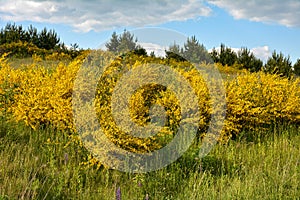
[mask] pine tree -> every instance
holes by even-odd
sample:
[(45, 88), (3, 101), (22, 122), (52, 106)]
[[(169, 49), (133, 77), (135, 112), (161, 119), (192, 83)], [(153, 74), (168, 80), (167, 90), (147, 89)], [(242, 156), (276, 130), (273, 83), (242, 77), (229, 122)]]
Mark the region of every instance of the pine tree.
[(182, 48), (177, 44), (174, 41), (174, 44), (168, 47), (170, 48), (166, 51), (166, 58), (171, 58), (175, 59), (179, 61), (185, 61), (187, 60), (193, 63), (203, 63), (201, 62), (212, 63), (213, 61), (210, 55), (204, 46), (204, 45), (199, 43), (195, 36), (190, 37), (192, 38), (187, 38), (187, 41), (184, 43), (184, 47)]
[(37, 28), (36, 28), (31, 25), (28, 28), (27, 32), (26, 33), (26, 41), (33, 44), (37, 45), (38, 43), (39, 38), (38, 37), (38, 33)]
[(181, 47), (177, 44), (176, 43), (174, 40), (174, 44), (170, 46), (169, 47), (168, 51), (172, 52), (181, 56), (183, 56), (183, 50), (184, 49), (180, 48)]
[(108, 50), (109, 51), (117, 53), (125, 53), (129, 51), (133, 51), (142, 48), (138, 45), (137, 44), (137, 38), (134, 39), (134, 35), (129, 32), (130, 31), (124, 30), (124, 31), (119, 37), (116, 33), (116, 32), (113, 33), (111, 38), (109, 42), (105, 44), (105, 45)]
[(199, 63), (203, 62), (210, 63), (212, 62), (212, 60), (208, 52), (204, 46), (204, 45), (199, 43), (195, 36), (191, 36), (193, 37), (187, 39), (186, 43), (184, 44), (183, 55), (184, 58), (194, 63)]
[(215, 46), (212, 50), (211, 54), (210, 52), (211, 59), (212, 57), (213, 62), (218, 63), (219, 63), (220, 59), (219, 57), (219, 53), (215, 48)]
[(219, 61), (222, 65), (226, 66), (225, 65), (231, 66), (234, 65), (237, 61), (237, 54), (229, 47), (227, 47), (223, 44), (221, 44), (219, 56)]
[(118, 36), (115, 31), (114, 33), (113, 31), (113, 33), (109, 42), (105, 44), (105, 45), (108, 50), (109, 51), (114, 52), (118, 52), (118, 48), (120, 44)]
[(280, 52), (278, 55), (275, 50), (272, 55), (273, 56), (269, 58), (265, 66), (265, 72), (273, 74), (279, 74), (282, 76), (290, 77), (292, 70), (292, 64), (290, 60), (290, 56), (286, 57)]
[(137, 49), (137, 39), (138, 38), (134, 39), (134, 35), (132, 34), (128, 31), (124, 30), (123, 34), (120, 36), (119, 40), (120, 44), (118, 48), (118, 52), (123, 53), (127, 52), (128, 51), (132, 51), (136, 49)]
[(238, 64), (242, 65), (242, 68), (246, 69), (251, 72), (257, 72), (261, 70), (263, 66), (263, 62), (255, 57), (253, 53), (247, 48), (241, 48), (241, 49), (238, 53)]
[(300, 59), (297, 59), (296, 63), (294, 64), (293, 69), (294, 74), (297, 74), (295, 75), (300, 76)]

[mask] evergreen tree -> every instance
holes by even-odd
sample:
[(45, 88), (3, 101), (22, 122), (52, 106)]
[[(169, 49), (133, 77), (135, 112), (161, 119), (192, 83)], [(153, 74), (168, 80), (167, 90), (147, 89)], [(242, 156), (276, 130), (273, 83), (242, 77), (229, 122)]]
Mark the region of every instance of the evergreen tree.
[(108, 41), (105, 45), (108, 50), (112, 52), (118, 52), (118, 48), (120, 44), (118, 34), (117, 36), (116, 32), (113, 32), (113, 33), (109, 42)]
[(136, 49), (137, 49), (138, 45), (137, 47), (137, 39), (138, 38), (134, 39), (134, 35), (132, 34), (128, 31), (124, 30), (123, 34), (120, 36), (119, 40), (120, 44), (118, 48), (118, 52), (123, 53), (128, 51), (132, 51)]
[(45, 50), (55, 49), (55, 47), (59, 44), (60, 40), (57, 36), (56, 32), (53, 30), (48, 31), (45, 27), (38, 35), (38, 43), (36, 45), (40, 48), (47, 49)]
[(175, 60), (180, 62), (185, 61), (187, 61), (185, 58), (177, 53), (175, 53), (172, 51), (165, 50), (166, 56), (165, 55), (166, 59), (175, 59)]
[(142, 48), (139, 44), (138, 47), (134, 50), (132, 52), (137, 55), (142, 56), (147, 56), (147, 53), (146, 49)]
[(223, 44), (221, 44), (220, 49), (220, 51), (217, 51), (214, 47), (210, 54), (211, 58), (212, 58), (213, 62), (217, 63), (221, 63), (224, 67), (226, 65), (231, 66), (238, 62), (238, 55), (229, 47), (227, 47)]
[(142, 48), (138, 45), (137, 44), (137, 38), (134, 39), (134, 35), (132, 34), (128, 31), (124, 30), (124, 32), (119, 36), (114, 32), (109, 42), (108, 41), (105, 45), (109, 51), (117, 53), (124, 53), (129, 51), (133, 51)]
[(150, 57), (155, 57), (155, 52), (153, 51), (150, 52)]
[(269, 58), (265, 66), (265, 72), (273, 74), (279, 74), (282, 76), (290, 77), (292, 70), (292, 64), (290, 60), (290, 56), (286, 57), (280, 52), (278, 55), (275, 50), (272, 55), (273, 56)]
[(187, 40), (184, 44), (184, 47), (182, 48), (177, 44), (174, 41), (174, 44), (168, 47), (170, 48), (166, 51), (166, 58), (171, 58), (175, 59), (179, 61), (185, 61), (187, 60), (193, 63), (200, 63), (204, 62), (209, 63), (213, 62), (208, 52), (204, 46), (204, 45), (199, 43), (195, 36), (190, 37), (192, 38), (187, 38)]
[(226, 47), (224, 44), (221, 44), (219, 56), (219, 61), (222, 65), (226, 65), (230, 66), (234, 65), (237, 61), (237, 55), (230, 47)]
[(212, 62), (212, 60), (208, 52), (204, 46), (204, 45), (199, 43), (195, 36), (191, 36), (193, 37), (187, 39), (186, 43), (184, 44), (183, 55), (184, 58), (194, 63), (199, 63), (203, 62), (210, 63)]
[(213, 62), (218, 63), (220, 62), (219, 56), (219, 52), (215, 49), (215, 46), (212, 50), (211, 54), (210, 52), (211, 59), (212, 57)]
[(242, 65), (242, 68), (249, 70), (251, 72), (257, 72), (261, 70), (263, 66), (263, 62), (255, 57), (254, 55), (249, 49), (245, 48), (241, 48), (241, 49), (238, 53), (238, 64)]
[[(54, 51), (68, 53), (72, 54), (72, 57), (76, 57), (73, 55), (78, 55), (82, 50), (77, 48), (74, 52), (74, 50), (69, 51), (64, 44), (60, 42), (60, 39), (57, 34), (53, 29), (49, 30), (45, 28), (40, 32), (34, 27), (31, 24), (26, 31), (23, 29), (22, 25), (18, 25), (9, 23), (0, 30), (0, 53), (9, 52), (13, 55), (20, 56), (18, 57), (30, 56), (34, 53), (38, 53), (32, 50), (32, 47), (47, 50), (51, 50), (50, 53)], [(7, 44), (13, 44), (8, 46)], [(18, 43), (21, 42), (22, 44)], [(43, 51), (38, 51), (41, 52)]]
[(181, 56), (183, 56), (183, 49), (181, 48), (180, 47), (178, 44), (177, 45), (175, 41), (174, 44), (170, 46), (169, 47), (168, 51), (172, 52)]
[(25, 31), (24, 31), (22, 26), (20, 25), (18, 26), (15, 24), (8, 23), (5, 27), (1, 29), (1, 37), (0, 44), (10, 43), (14, 42), (23, 41), (26, 39)]
[(168, 49), (169, 50), (165, 50), (166, 58), (167, 59), (175, 59), (175, 60), (180, 62), (181, 61), (186, 61), (186, 60), (183, 55), (183, 50), (178, 44), (177, 45), (175, 41), (174, 40), (174, 44), (170, 45)]
[(0, 44), (4, 44), (17, 42), (21, 41), (22, 42), (26, 42), (31, 43), (35, 45), (40, 48), (50, 50), (50, 49), (54, 49), (59, 46), (60, 40), (57, 35), (57, 33), (53, 30), (48, 31), (45, 27), (39, 34), (36, 29), (31, 24), (26, 32), (23, 28), (22, 25), (17, 26), (16, 24), (12, 24), (8, 23), (3, 30), (3, 27), (0, 32)]
[(296, 63), (294, 64), (293, 69), (294, 74), (297, 74), (295, 75), (300, 76), (300, 59), (297, 59)]
[(39, 38), (37, 28), (36, 28), (31, 25), (28, 28), (27, 32), (26, 33), (26, 41), (33, 44), (37, 45), (39, 41), (38, 42)]

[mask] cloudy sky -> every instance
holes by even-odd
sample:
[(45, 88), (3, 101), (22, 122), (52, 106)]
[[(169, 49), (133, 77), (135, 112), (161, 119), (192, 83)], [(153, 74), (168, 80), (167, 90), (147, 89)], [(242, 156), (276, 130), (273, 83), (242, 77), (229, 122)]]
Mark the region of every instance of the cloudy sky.
[[(8, 22), (15, 22), (26, 27), (31, 24), (40, 29), (46, 27), (55, 29), (66, 44), (77, 43), (83, 48), (97, 48), (109, 39), (113, 31), (121, 34), (124, 29), (131, 30), (135, 30), (136, 28), (153, 27), (176, 31), (183, 34), (188, 37), (193, 35), (209, 49), (220, 46), (221, 42), (233, 48), (248, 47), (260, 58), (265, 59), (270, 55), (273, 50), (281, 51), (286, 55), (290, 55), (293, 62), (300, 57), (300, 1), (296, 0), (287, 0), (283, 1), (275, 0), (166, 0), (154, 0), (150, 1), (138, 0), (88, 0), (55, 0), (51, 1), (47, 0), (0, 0), (0, 23), (1, 27), (5, 26)], [(157, 34), (155, 36), (157, 40), (162, 40), (168, 36), (162, 37), (163, 33)], [(149, 48), (157, 48), (157, 44), (148, 43)], [(169, 45), (160, 43), (160, 45)]]

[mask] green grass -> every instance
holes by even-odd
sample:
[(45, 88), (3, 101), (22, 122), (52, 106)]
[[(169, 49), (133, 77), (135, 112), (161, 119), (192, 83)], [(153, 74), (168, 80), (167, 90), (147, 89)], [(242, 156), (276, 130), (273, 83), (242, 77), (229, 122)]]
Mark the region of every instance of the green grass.
[(244, 132), (241, 137), (224, 145), (217, 145), (208, 156), (201, 159), (195, 157), (197, 151), (192, 149), (176, 162), (161, 170), (144, 174), (135, 174), (125, 173), (103, 168), (90, 167), (80, 164), (86, 161), (88, 153), (85, 149), (73, 143), (68, 144), (69, 140), (68, 134), (49, 128), (33, 130), (19, 123), (8, 122), (0, 120), (0, 200), (5, 199), (92, 199), (111, 200), (115, 199), (115, 190), (120, 187), (123, 200), (137, 200), (144, 199), (147, 193), (150, 200), (175, 199), (273, 199), (298, 199), (300, 195), (300, 142), (299, 127), (291, 126), (282, 126), (273, 128), (268, 131), (254, 132)]
[(21, 68), (24, 66), (28, 66), (33, 64), (37, 64), (46, 68), (47, 69), (52, 69), (56, 67), (59, 63), (63, 63), (67, 65), (68, 64), (72, 61), (67, 59), (63, 60), (42, 60), (38, 62), (34, 60), (34, 59), (30, 57), (26, 58), (16, 58), (12, 57), (8, 59), (8, 63), (11, 64), (9, 65), (15, 68)]

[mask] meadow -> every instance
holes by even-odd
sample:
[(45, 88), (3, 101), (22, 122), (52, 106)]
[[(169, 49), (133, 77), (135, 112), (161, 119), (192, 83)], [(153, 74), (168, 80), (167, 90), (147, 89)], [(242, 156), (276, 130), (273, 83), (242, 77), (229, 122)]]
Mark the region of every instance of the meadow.
[[(232, 67), (219, 66), (226, 90), (226, 98), (227, 106), (225, 123), (219, 142), (207, 156), (202, 158), (197, 157), (200, 145), (195, 141), (184, 155), (171, 165), (157, 171), (145, 173), (126, 173), (110, 169), (98, 162), (82, 143), (73, 124), (71, 99), (74, 79), (85, 55), (74, 60), (69, 60), (63, 57), (59, 59), (59, 55), (42, 59), (37, 56), (26, 60), (22, 59), (10, 60), (2, 57), (0, 64), (1, 105), (0, 128), (0, 199), (141, 199), (250, 199), (298, 199), (300, 195), (300, 101), (299, 78), (295, 77), (290, 79), (261, 72), (251, 73)], [(148, 62), (167, 63), (185, 76), (196, 89), (199, 100), (199, 106), (202, 117), (198, 122), (201, 130), (200, 140), (210, 118), (208, 91), (195, 71), (177, 67), (189, 65), (155, 58), (144, 58), (133, 55), (127, 60), (118, 59), (114, 61), (99, 87), (100, 94), (108, 94), (118, 81), (120, 66), (127, 67), (144, 64)], [(176, 101), (172, 95), (165, 91), (156, 91), (163, 97), (155, 99), (157, 103), (168, 107), (170, 114), (169, 128), (162, 132), (159, 137), (148, 140), (139, 140), (135, 138), (129, 138), (112, 124), (108, 114), (110, 107), (104, 106), (98, 111), (101, 123), (107, 127), (107, 136), (117, 145), (133, 152), (145, 152), (159, 148), (166, 142), (161, 138), (168, 138), (180, 119), (176, 113), (177, 107), (167, 103)], [(131, 111), (136, 123), (146, 123), (142, 117), (147, 111), (147, 105), (136, 104), (138, 109)], [(140, 102), (148, 100), (137, 92), (132, 101)], [(103, 99), (97, 101), (102, 105), (107, 105), (110, 96), (102, 95)], [(105, 58), (111, 56), (101, 51)]]

